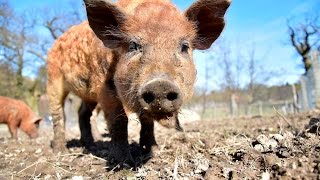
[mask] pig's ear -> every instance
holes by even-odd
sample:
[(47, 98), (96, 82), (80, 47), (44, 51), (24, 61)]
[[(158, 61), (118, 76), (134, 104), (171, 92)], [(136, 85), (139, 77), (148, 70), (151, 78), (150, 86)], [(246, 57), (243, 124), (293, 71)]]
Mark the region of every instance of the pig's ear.
[(33, 123), (39, 123), (44, 119), (41, 117), (36, 117), (33, 119)]
[(189, 21), (194, 22), (197, 29), (197, 36), (193, 42), (193, 46), (197, 49), (204, 50), (210, 48), (211, 44), (218, 38), (221, 33), (223, 29), (225, 24), (224, 19), (224, 15), (226, 11), (230, 4), (231, 0), (199, 0), (193, 4), (190, 8), (186, 10), (185, 14)]
[(113, 4), (110, 2), (106, 0), (84, 0), (89, 24), (92, 29), (99, 39), (103, 42), (106, 47), (111, 48), (117, 48), (121, 43), (123, 39), (123, 37), (120, 29), (125, 20), (125, 14), (118, 8)]

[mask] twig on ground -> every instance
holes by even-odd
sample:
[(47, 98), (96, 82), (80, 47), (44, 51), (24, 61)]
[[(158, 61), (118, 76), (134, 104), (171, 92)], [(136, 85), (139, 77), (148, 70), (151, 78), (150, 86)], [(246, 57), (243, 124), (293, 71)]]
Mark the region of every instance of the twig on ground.
[(178, 147), (175, 154), (175, 159), (174, 166), (173, 177), (174, 179), (178, 179), (178, 169), (179, 165), (178, 158), (179, 147)]
[(75, 174), (71, 172), (67, 170), (66, 170), (59, 166), (55, 164), (48, 162), (43, 162), (45, 163), (52, 166), (53, 167), (57, 168), (67, 173), (73, 174)]
[(161, 144), (161, 147), (158, 153), (159, 154), (161, 154), (163, 151), (166, 145), (167, 141), (167, 137), (166, 136), (163, 144), (162, 146)]
[(99, 160), (106, 162), (107, 160), (104, 159), (93, 155), (91, 154), (76, 153), (69, 153), (71, 154), (66, 154), (58, 155), (59, 157), (72, 156), (85, 156), (93, 158)]
[(21, 170), (17, 173), (17, 175), (30, 168), (40, 163), (43, 163), (45, 161), (43, 160), (39, 160), (30, 165)]
[(115, 169), (120, 168), (120, 164), (117, 164), (117, 165), (113, 167), (110, 171), (110, 173), (113, 173)]
[(282, 115), (273, 105), (273, 108), (278, 115), (291, 127), (293, 127), (293, 125), (288, 121), (284, 115)]
[[(47, 161), (49, 160), (45, 159), (42, 159), (40, 160), (39, 160), (32, 164), (19, 171), (16, 175), (17, 175), (30, 168), (34, 166), (38, 167), (37, 166), (38, 164), (43, 163), (47, 164), (51, 166), (59, 169), (67, 173), (73, 174), (75, 174), (62, 168), (57, 165), (54, 164)], [(35, 175), (36, 167), (33, 173), (33, 177)]]

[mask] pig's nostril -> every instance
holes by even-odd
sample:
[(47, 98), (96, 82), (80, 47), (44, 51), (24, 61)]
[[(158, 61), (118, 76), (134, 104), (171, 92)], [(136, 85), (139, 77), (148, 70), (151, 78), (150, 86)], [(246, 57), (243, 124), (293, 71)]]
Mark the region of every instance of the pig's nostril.
[(150, 104), (153, 100), (154, 102), (155, 96), (152, 92), (145, 92), (147, 93), (143, 93), (142, 97), (145, 102), (149, 104), (149, 102)]
[(178, 93), (174, 92), (170, 92), (167, 94), (167, 98), (169, 101), (173, 101), (177, 99), (178, 97)]

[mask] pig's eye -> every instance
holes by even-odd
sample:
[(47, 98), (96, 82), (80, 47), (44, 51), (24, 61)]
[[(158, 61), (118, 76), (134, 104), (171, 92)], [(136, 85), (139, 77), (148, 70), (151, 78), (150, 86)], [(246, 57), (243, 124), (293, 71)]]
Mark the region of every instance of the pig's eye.
[(141, 49), (141, 45), (136, 42), (132, 41), (129, 43), (128, 52), (132, 52), (137, 51)]
[(181, 45), (181, 52), (184, 53), (188, 53), (190, 46), (189, 48), (189, 43), (187, 42), (182, 42)]

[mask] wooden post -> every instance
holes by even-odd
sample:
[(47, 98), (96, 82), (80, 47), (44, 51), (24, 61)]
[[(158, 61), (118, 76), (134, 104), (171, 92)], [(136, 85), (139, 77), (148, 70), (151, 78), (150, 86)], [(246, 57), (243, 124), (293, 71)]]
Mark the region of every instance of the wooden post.
[(263, 116), (263, 104), (260, 100), (258, 103), (259, 109), (259, 115), (262, 116)]
[(293, 97), (293, 113), (295, 113), (299, 112), (299, 109), (298, 98), (295, 84), (291, 84)]
[(252, 111), (252, 104), (248, 104), (247, 111), (247, 116), (252, 116), (251, 109)]
[(315, 105), (317, 109), (320, 109), (320, 61), (319, 52), (316, 51), (313, 55), (312, 65), (313, 67), (314, 86), (315, 90)]
[(213, 119), (217, 118), (216, 117), (217, 107), (215, 106), (217, 106), (215, 102), (214, 101), (213, 112)]
[(233, 94), (231, 96), (231, 116), (234, 117), (238, 115), (238, 111), (237, 98), (238, 98), (237, 95)]
[(302, 99), (302, 108), (304, 111), (309, 109), (309, 103), (307, 91), (307, 86), (306, 81), (307, 81), (305, 76), (302, 76), (300, 79)]

